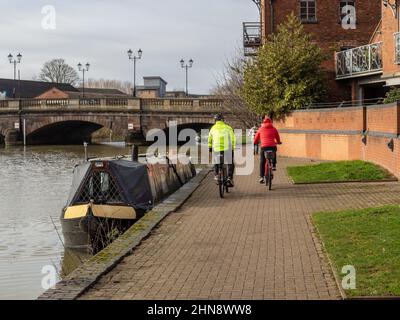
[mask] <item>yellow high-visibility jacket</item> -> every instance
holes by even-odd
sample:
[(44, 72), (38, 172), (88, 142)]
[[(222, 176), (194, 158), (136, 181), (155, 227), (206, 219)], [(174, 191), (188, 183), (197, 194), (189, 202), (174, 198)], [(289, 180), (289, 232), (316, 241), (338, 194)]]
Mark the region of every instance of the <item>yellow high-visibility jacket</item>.
[(230, 126), (226, 124), (222, 121), (217, 121), (215, 125), (211, 129), (209, 135), (208, 142), (209, 148), (212, 148), (214, 152), (223, 152), (229, 150), (235, 150), (236, 142), (236, 138), (234, 134), (234, 130)]

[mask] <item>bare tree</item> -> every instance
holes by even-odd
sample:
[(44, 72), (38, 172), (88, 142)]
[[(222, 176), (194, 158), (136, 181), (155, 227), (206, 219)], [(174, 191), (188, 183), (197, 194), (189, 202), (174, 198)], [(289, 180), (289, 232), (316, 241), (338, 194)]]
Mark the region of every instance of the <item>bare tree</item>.
[(131, 82), (127, 81), (123, 81), (112, 79), (113, 80), (105, 79), (95, 79), (89, 78), (91, 79), (88, 79), (87, 87), (90, 88), (111, 89), (117, 89), (127, 94), (132, 94), (133, 92), (133, 85)]
[(54, 59), (45, 63), (42, 68), (39, 77), (40, 80), (48, 82), (67, 83), (76, 86), (80, 83), (80, 79), (79, 75), (76, 70), (65, 62), (65, 60), (60, 58), (61, 59)]
[(226, 61), (225, 65), (225, 69), (218, 77), (216, 86), (213, 91), (213, 94), (224, 100), (224, 111), (232, 113), (246, 128), (250, 128), (259, 124), (260, 119), (256, 113), (252, 111), (242, 98), (243, 78), (246, 61), (242, 50), (238, 49), (232, 59)]

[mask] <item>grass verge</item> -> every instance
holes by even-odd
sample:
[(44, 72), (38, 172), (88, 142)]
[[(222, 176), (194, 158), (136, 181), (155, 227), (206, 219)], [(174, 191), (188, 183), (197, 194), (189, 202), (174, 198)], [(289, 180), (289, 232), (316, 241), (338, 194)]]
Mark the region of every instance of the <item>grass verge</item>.
[(393, 175), (386, 170), (372, 163), (359, 160), (354, 161), (349, 161), (327, 162), (313, 165), (290, 167), (287, 168), (288, 173), (295, 183), (315, 183), (338, 182), (365, 181), (377, 181), (381, 180), (394, 179)]
[(348, 297), (388, 296), (400, 296), (400, 206), (384, 206), (386, 207), (373, 208), (362, 210), (348, 211), (329, 213), (318, 213), (313, 216), (313, 220), (318, 230), (319, 235), (325, 246), (327, 252), (339, 276), (344, 266), (354, 266), (356, 270), (356, 290), (345, 290)]

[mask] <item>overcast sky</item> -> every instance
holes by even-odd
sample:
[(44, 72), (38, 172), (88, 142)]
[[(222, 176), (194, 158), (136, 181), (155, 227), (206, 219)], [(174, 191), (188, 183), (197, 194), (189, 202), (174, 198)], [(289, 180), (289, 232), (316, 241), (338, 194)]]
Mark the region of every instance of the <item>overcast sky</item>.
[[(161, 75), (168, 83), (168, 90), (183, 89), (185, 85), (184, 70), (180, 68), (179, 60), (193, 58), (195, 62), (190, 72), (190, 89), (192, 93), (207, 93), (214, 85), (217, 74), (222, 71), (224, 63), (242, 44), (242, 21), (257, 21), (258, 13), (256, 6), (249, 0), (80, 0), (43, 0), (0, 0), (3, 14), (0, 15), (1, 44), (0, 49), (0, 78), (13, 78), (13, 67), (8, 63), (7, 54), (21, 52), (23, 59), (20, 66), (23, 79), (29, 79), (38, 74), (43, 63), (53, 58), (65, 58), (70, 65), (75, 66), (79, 62), (90, 62), (92, 67), (87, 76), (93, 78), (133, 80), (133, 64), (128, 60), (126, 52), (130, 47), (136, 52), (140, 47), (143, 51), (143, 58), (138, 64), (137, 74), (138, 84), (142, 84), (142, 77)], [(43, 30), (42, 23), (45, 16), (42, 12), (43, 6), (52, 5), (56, 12), (56, 29)]]

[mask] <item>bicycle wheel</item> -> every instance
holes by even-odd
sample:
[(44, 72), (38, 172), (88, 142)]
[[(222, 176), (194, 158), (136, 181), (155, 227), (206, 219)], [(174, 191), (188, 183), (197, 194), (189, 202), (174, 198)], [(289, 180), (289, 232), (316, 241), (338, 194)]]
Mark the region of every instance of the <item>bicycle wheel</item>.
[(219, 172), (219, 179), (218, 183), (219, 187), (219, 193), (221, 198), (224, 198), (225, 186), (225, 180), (224, 171), (220, 169)]
[(272, 168), (270, 164), (269, 169), (269, 180), (268, 184), (269, 190), (272, 190), (272, 183), (273, 177)]
[(270, 176), (270, 168), (268, 159), (267, 158), (265, 168), (265, 172), (264, 181), (267, 187), (269, 186)]
[(226, 167), (224, 167), (224, 178), (225, 176), (224, 182), (225, 192), (228, 193), (229, 193), (229, 187), (227, 181), (228, 176)]

